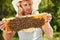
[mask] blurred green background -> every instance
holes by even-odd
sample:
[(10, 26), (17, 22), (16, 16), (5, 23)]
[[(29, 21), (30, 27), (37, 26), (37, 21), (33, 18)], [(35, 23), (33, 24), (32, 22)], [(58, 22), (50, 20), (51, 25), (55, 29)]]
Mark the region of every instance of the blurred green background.
[[(52, 39), (48, 38), (44, 35), (43, 36), (44, 40), (60, 40), (60, 0), (42, 0), (39, 6), (39, 10), (38, 10), (40, 13), (45, 12), (53, 14), (52, 15), (52, 19), (51, 24), (54, 31), (54, 37)], [(14, 9), (12, 4), (12, 0), (0, 0), (0, 20), (2, 20), (4, 18), (14, 17), (16, 15), (16, 11)], [(14, 40), (18, 40), (18, 37), (17, 32), (13, 39)], [(0, 32), (0, 40), (3, 40), (2, 33), (1, 29)]]

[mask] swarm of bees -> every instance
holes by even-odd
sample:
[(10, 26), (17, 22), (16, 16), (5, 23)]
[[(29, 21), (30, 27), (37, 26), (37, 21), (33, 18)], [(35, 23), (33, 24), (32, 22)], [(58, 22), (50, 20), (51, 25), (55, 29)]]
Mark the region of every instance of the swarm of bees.
[(34, 15), (30, 15), (18, 17), (11, 18), (10, 20), (10, 18), (5, 20), (6, 22), (5, 21), (7, 31), (15, 31), (16, 32), (23, 29), (34, 28), (38, 28), (39, 26), (39, 28), (43, 25), (44, 25), (46, 21), (45, 16), (46, 18), (46, 13), (41, 13), (43, 14)]

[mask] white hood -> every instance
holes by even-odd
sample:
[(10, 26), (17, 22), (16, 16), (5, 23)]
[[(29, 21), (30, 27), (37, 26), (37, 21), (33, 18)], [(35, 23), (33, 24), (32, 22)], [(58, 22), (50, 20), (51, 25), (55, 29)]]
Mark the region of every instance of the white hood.
[[(32, 0), (33, 4), (32, 9), (33, 7), (33, 11), (39, 10), (38, 9), (38, 7), (41, 1), (42, 0)], [(12, 2), (14, 9), (15, 7), (16, 12), (18, 12), (17, 2), (18, 4), (19, 1), (23, 1), (21, 0), (13, 0)]]

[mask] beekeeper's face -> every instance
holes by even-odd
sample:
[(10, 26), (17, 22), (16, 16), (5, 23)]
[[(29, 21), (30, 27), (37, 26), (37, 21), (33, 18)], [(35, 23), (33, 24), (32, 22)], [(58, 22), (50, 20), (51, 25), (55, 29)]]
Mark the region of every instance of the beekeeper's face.
[(21, 6), (23, 10), (25, 13), (26, 14), (32, 13), (32, 3), (28, 1), (22, 1), (21, 4)]

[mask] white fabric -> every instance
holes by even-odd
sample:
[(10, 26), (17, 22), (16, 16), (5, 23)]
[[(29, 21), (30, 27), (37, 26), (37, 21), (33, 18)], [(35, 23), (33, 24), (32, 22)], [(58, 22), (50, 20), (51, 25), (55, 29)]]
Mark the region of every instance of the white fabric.
[[(33, 2), (33, 6), (32, 4), (33, 11), (39, 10), (38, 9), (38, 7), (41, 1), (42, 0), (32, 0)], [(18, 4), (19, 1), (23, 1), (21, 0), (13, 0), (12, 2), (14, 9), (15, 7), (16, 12), (18, 12), (17, 2)]]
[(22, 30), (18, 32), (19, 40), (42, 40), (42, 32), (41, 28), (34, 28), (36, 29), (32, 32), (26, 32)]
[(39, 5), (41, 2), (41, 0), (32, 0), (33, 4), (32, 6), (33, 10), (34, 11), (38, 10)]
[(14, 9), (15, 7), (16, 12), (18, 12), (17, 2), (18, 4), (19, 1), (23, 1), (21, 0), (13, 0), (12, 2)]

